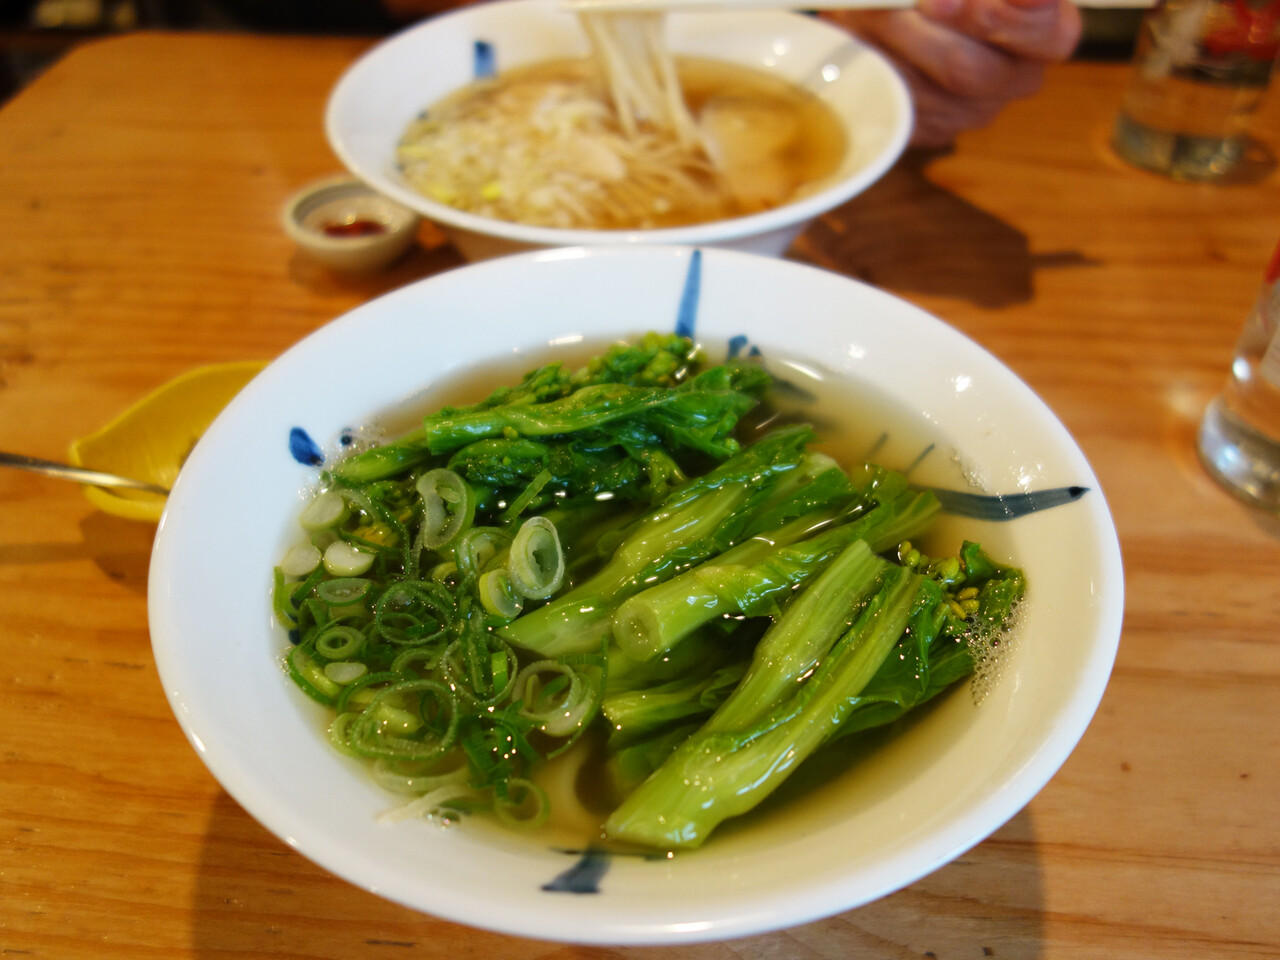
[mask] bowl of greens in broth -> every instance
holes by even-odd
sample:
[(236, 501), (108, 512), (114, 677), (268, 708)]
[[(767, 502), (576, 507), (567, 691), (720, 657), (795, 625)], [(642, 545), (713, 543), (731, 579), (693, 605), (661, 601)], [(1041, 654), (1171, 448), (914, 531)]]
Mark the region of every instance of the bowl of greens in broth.
[(210, 772), (250, 814), (303, 855), (360, 888), (429, 914), (513, 935), (596, 944), (660, 944), (734, 938), (811, 921), (874, 901), (945, 865), (1007, 822), (1053, 777), (1089, 725), (1114, 663), (1123, 606), (1121, 557), (1107, 504), (1089, 464), (1060, 421), (1012, 371), (941, 320), (854, 280), (793, 262), (725, 250), (628, 245), (540, 251), (474, 264), (388, 293), (317, 330), (273, 362), (229, 405), (196, 446), (175, 485), (156, 536), (148, 605), (158, 672), (179, 723)]

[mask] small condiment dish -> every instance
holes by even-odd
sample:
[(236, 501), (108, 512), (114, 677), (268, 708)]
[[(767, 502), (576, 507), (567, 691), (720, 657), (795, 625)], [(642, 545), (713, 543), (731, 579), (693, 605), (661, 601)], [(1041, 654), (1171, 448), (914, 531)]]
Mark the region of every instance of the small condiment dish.
[(351, 273), (370, 273), (385, 268), (402, 255), (414, 241), (420, 218), (416, 213), (378, 193), (356, 178), (340, 176), (313, 183), (295, 193), (285, 205), (282, 216), (285, 232), (311, 257), (336, 270)]

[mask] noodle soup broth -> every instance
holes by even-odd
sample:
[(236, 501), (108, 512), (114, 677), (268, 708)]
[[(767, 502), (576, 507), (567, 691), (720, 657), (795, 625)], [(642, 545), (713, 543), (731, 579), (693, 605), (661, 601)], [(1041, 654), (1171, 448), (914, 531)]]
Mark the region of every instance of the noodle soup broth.
[(432, 106), (406, 130), (397, 150), (398, 168), (412, 188), (431, 199), (469, 213), (500, 220), (561, 228), (600, 230), (662, 229), (744, 216), (775, 208), (821, 189), (840, 168), (847, 149), (845, 128), (831, 107), (815, 94), (773, 73), (739, 64), (698, 57), (677, 57), (675, 62), (687, 109), (696, 120), (698, 143), (684, 143), (667, 132), (646, 127), (629, 137), (621, 127), (591, 59), (565, 58), (518, 67), (465, 87)]

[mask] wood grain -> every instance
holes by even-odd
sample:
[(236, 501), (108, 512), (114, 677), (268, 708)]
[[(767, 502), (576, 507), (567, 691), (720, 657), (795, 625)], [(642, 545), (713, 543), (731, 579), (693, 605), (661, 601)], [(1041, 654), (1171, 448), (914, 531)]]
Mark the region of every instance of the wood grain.
[[(351, 887), (305, 860), (247, 816), (209, 776), (173, 721), (150, 658), (144, 591), (153, 528), (97, 513), (74, 486), (6, 470), (0, 479), (0, 955), (58, 958), (526, 958), (536, 960), (996, 957), (1055, 960), (1258, 958), (1280, 956), (1280, 520), (1249, 511), (1206, 477), (1193, 452), (1197, 417), (1224, 379), (1232, 346), (1280, 232), (1280, 178), (1262, 162), (1252, 182), (1215, 186), (1174, 183), (1124, 166), (1107, 149), (1107, 131), (1128, 74), (1125, 66), (1072, 63), (1051, 70), (1044, 89), (950, 151), (909, 155), (878, 185), (809, 229), (792, 255), (882, 286), (938, 314), (1002, 358), (1054, 408), (1091, 460), (1116, 518), (1126, 565), (1126, 624), (1113, 678), (1094, 723), (1059, 775), (990, 840), (912, 886), (859, 910), (769, 936), (677, 949), (602, 949), (511, 939), (423, 916)], [(298, 257), (276, 222), (286, 197), (305, 182), (340, 169), (322, 136), (325, 94), (367, 41), (143, 32), (78, 47), (0, 112), (0, 447), (50, 459), (164, 380), (202, 363), (274, 356), (315, 328), (379, 293), (460, 262), (429, 226), (416, 250), (390, 272), (362, 282), (337, 279)], [(1280, 110), (1273, 95), (1256, 127), (1275, 149)]]

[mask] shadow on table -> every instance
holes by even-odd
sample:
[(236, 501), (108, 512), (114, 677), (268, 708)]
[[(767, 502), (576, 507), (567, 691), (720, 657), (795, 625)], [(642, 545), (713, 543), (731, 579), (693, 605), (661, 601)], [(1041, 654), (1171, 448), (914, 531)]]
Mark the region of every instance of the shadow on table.
[(111, 580), (122, 585), (134, 593), (145, 596), (147, 588), (147, 576), (151, 547), (156, 529), (155, 524), (130, 521), (93, 511), (80, 522), (82, 540), (50, 543), (0, 544), (0, 566), (38, 566), (74, 560), (89, 559)]
[(921, 957), (995, 957), (1001, 960), (1038, 960), (1041, 956), (1043, 894), (1033, 821), (1026, 809), (979, 847), (911, 886), (862, 908), (790, 930), (740, 940), (678, 947), (585, 947), (519, 939), (464, 927), (401, 907), (337, 879), (278, 841), (224, 793), (210, 811), (191, 912), (191, 943), (196, 957), (251, 956), (298, 956), (360, 960), (398, 956), (451, 960), (466, 957), (506, 960), (725, 960), (776, 957), (798, 960)]
[(295, 283), (321, 295), (339, 294), (356, 295), (363, 302), (416, 281), (463, 265), (465, 261), (434, 224), (425, 221), (420, 229), (418, 242), (386, 269), (368, 274), (349, 274), (335, 271), (319, 263), (301, 251), (295, 251), (288, 265), (290, 277)]
[(157, 527), (155, 523), (123, 519), (103, 512), (94, 512), (84, 518), (80, 525), (86, 552), (102, 572), (111, 580), (142, 596), (146, 596), (150, 555)]
[(904, 296), (919, 295), (948, 297), (986, 308), (999, 308), (1029, 301), (1033, 295), (1033, 274), (1037, 267), (1085, 265), (1087, 261), (1076, 251), (1032, 255), (1025, 234), (929, 180), (928, 167), (946, 151), (909, 151), (884, 177), (859, 196), (814, 222), (794, 244), (791, 256)]
[[(906, 296), (914, 294), (950, 297), (992, 309), (1030, 301), (1033, 295), (1033, 276), (1036, 268), (1084, 266), (1089, 263), (1077, 250), (1032, 254), (1024, 233), (929, 180), (929, 165), (946, 155), (946, 151), (912, 150), (868, 190), (814, 222), (795, 242), (789, 256)], [(414, 281), (466, 264), (435, 225), (424, 221), (417, 246), (387, 271), (364, 277), (337, 274), (296, 253), (289, 267), (294, 281), (318, 293), (356, 293), (363, 301)]]

